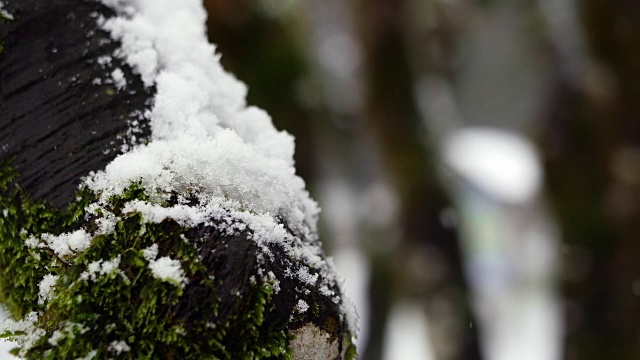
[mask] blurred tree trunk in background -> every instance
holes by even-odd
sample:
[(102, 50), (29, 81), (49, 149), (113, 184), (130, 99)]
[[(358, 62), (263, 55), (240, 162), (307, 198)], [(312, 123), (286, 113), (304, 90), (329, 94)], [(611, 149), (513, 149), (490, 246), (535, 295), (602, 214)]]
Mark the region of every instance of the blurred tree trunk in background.
[(399, 199), (401, 233), (401, 241), (395, 254), (386, 252), (373, 254), (370, 305), (371, 330), (367, 345), (362, 353), (364, 360), (376, 360), (381, 358), (381, 344), (389, 310), (396, 297), (404, 296), (420, 301), (426, 306), (432, 344), (437, 360), (458, 359), (472, 360), (480, 358), (478, 339), (473, 322), (457, 232), (454, 228), (447, 228), (440, 222), (442, 211), (450, 207), (450, 202), (438, 181), (433, 150), (427, 144), (425, 130), (415, 101), (414, 79), (409, 62), (409, 53), (404, 41), (406, 2), (402, 0), (367, 0), (359, 2), (360, 32), (364, 49), (365, 73), (365, 120), (376, 141), (390, 181)]
[(570, 360), (618, 359), (623, 360), (640, 359), (640, 81), (640, 1), (583, 0), (579, 4), (587, 40), (594, 62), (587, 67), (577, 83), (559, 75), (546, 126), (543, 143), (545, 155), (548, 191), (554, 203), (562, 227), (565, 244), (564, 263), (563, 294), (566, 300), (566, 338), (565, 359)]

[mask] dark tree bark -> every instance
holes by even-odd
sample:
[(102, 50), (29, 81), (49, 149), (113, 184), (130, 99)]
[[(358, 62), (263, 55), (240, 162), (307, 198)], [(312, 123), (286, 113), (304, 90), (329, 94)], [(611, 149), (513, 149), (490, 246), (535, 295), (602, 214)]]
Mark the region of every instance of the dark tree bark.
[[(464, 274), (458, 235), (455, 229), (443, 226), (440, 220), (441, 212), (452, 205), (438, 182), (433, 151), (425, 141), (426, 133), (414, 99), (412, 74), (408, 51), (404, 41), (406, 1), (393, 1), (377, 0), (360, 2), (361, 17), (360, 32), (365, 52), (366, 102), (365, 117), (377, 143), (395, 191), (399, 197), (402, 237), (398, 258), (390, 264), (389, 254), (378, 254), (374, 259), (370, 290), (372, 302), (370, 314), (373, 329), (384, 329), (394, 294), (381, 289), (393, 288), (396, 293), (416, 297), (425, 303), (430, 320), (450, 324), (442, 327), (435, 325), (433, 333), (446, 329), (442, 335), (451, 345), (435, 343), (438, 359), (477, 359), (481, 357), (476, 329), (470, 307), (467, 284)], [(363, 355), (367, 359), (380, 359), (383, 331), (375, 330), (371, 334)], [(446, 314), (435, 309), (437, 301), (445, 301), (453, 310), (453, 314)], [(415, 276), (407, 264), (421, 263), (421, 269), (430, 274)]]
[[(119, 44), (113, 41), (108, 33), (99, 28), (96, 22), (97, 14), (113, 15), (112, 11), (95, 1), (24, 1), (11, 1), (7, 7), (15, 17), (14, 21), (0, 23), (0, 38), (4, 38), (4, 50), (0, 58), (0, 161), (13, 160), (21, 175), (17, 183), (35, 198), (44, 200), (60, 208), (73, 201), (81, 178), (93, 170), (102, 169), (121, 152), (121, 145), (140, 143), (149, 137), (148, 120), (142, 115), (149, 107), (154, 90), (144, 88), (138, 76), (133, 76), (131, 68), (120, 59), (112, 56)], [(115, 68), (120, 68), (131, 82), (127, 89), (120, 91), (112, 84), (106, 83)], [(128, 123), (134, 119), (140, 122), (140, 134), (126, 134), (130, 127)], [(103, 66), (97, 60), (107, 56), (111, 61)], [(95, 79), (100, 79), (101, 84), (96, 84)]]
[[(113, 11), (97, 1), (48, 0), (6, 0), (6, 9), (14, 18), (9, 21), (0, 21), (0, 37), (5, 45), (0, 57), (0, 156), (2, 183), (0, 202), (6, 209), (0, 223), (0, 245), (17, 251), (0, 255), (0, 302), (9, 301), (11, 314), (17, 320), (33, 309), (40, 313), (45, 328), (68, 316), (70, 322), (74, 315), (74, 306), (40, 307), (33, 301), (40, 278), (30, 278), (20, 270), (27, 266), (17, 257), (23, 254), (19, 229), (38, 229), (59, 234), (80, 228), (95, 229), (94, 219), (84, 212), (78, 192), (82, 177), (102, 169), (117, 156), (132, 146), (150, 141), (150, 122), (147, 116), (155, 94), (154, 87), (145, 88), (139, 76), (121, 59), (113, 54), (121, 45), (97, 25), (97, 17), (114, 17)], [(221, 232), (217, 225), (203, 225), (186, 230), (174, 221), (166, 220), (159, 224), (147, 226), (146, 232), (156, 231), (160, 253), (181, 253), (191, 251), (174, 240), (183, 235), (197, 245), (197, 255), (204, 267), (196, 271), (175, 302), (164, 306), (161, 299), (150, 301), (156, 312), (165, 311), (167, 322), (180, 323), (186, 333), (186, 345), (178, 346), (172, 338), (152, 343), (143, 343), (145, 336), (163, 324), (145, 324), (148, 328), (127, 328), (138, 337), (128, 337), (131, 346), (137, 346), (129, 355), (162, 358), (198, 358), (208, 346), (218, 352), (206, 354), (220, 357), (281, 358), (287, 355), (303, 359), (320, 338), (303, 338), (303, 329), (319, 329), (317, 335), (327, 335), (322, 341), (337, 344), (331, 359), (355, 358), (344, 312), (339, 303), (314, 286), (309, 287), (286, 273), (299, 270), (299, 265), (281, 244), (270, 244), (271, 255), (263, 266), (258, 266), (260, 253), (250, 228), (234, 235)], [(94, 307), (99, 319), (131, 310), (135, 314), (150, 291), (171, 295), (174, 288), (167, 289), (133, 281), (126, 292), (105, 299), (106, 303), (93, 304), (90, 292), (81, 304)], [(99, 249), (103, 257), (123, 244), (134, 248), (144, 232), (136, 215), (121, 214), (125, 219), (116, 229), (117, 244)], [(78, 333), (78, 347), (85, 346), (84, 340), (104, 355), (109, 352), (107, 334), (82, 340)], [(259, 272), (272, 271), (281, 291), (273, 291), (273, 284), (256, 290), (255, 279)], [(52, 347), (46, 341), (36, 344), (27, 357), (51, 356)], [(113, 83), (111, 74), (117, 68), (125, 74), (126, 86), (120, 87)], [(123, 202), (144, 194), (134, 188), (113, 207), (116, 213)], [(303, 314), (295, 311), (301, 292), (311, 309)], [(83, 213), (67, 225), (66, 211)], [(52, 349), (67, 352), (65, 357), (75, 353), (72, 345)], [(23, 291), (29, 298), (17, 299), (9, 294), (13, 291)], [(33, 217), (30, 209), (43, 210), (44, 217)], [(196, 330), (206, 322), (212, 333)], [(339, 296), (340, 290), (335, 286), (329, 289)], [(70, 264), (69, 277), (76, 271)], [(5, 175), (15, 170), (17, 177)], [(130, 296), (122, 304), (120, 296)], [(128, 267), (123, 271), (131, 278)], [(300, 236), (289, 230), (291, 237)], [(12, 277), (26, 278), (19, 282)], [(123, 263), (128, 260), (123, 252)]]
[(640, 20), (640, 4), (633, 1), (612, 1), (588, 0), (579, 3), (588, 46), (593, 55), (594, 63), (583, 72), (580, 79), (569, 79), (559, 73), (557, 86), (553, 94), (543, 142), (546, 163), (547, 185), (562, 227), (564, 246), (564, 274), (562, 290), (566, 303), (566, 322), (565, 356), (567, 360), (613, 359), (628, 360), (640, 358), (638, 335), (640, 331), (640, 261), (640, 247), (638, 225), (640, 218), (640, 109), (640, 38), (637, 26)]

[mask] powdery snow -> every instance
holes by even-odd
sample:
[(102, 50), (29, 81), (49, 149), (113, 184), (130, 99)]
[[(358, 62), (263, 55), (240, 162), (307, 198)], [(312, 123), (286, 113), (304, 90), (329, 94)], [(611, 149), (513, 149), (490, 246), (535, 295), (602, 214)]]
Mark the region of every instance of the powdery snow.
[(93, 237), (84, 230), (78, 230), (71, 233), (66, 233), (56, 236), (49, 234), (43, 234), (42, 238), (48, 247), (58, 256), (65, 256), (84, 251), (90, 246), (92, 238)]
[(182, 270), (180, 261), (166, 257), (161, 257), (160, 259), (154, 260), (149, 261), (149, 268), (152, 272), (154, 277), (159, 279), (165, 281), (176, 283), (183, 287), (187, 282), (187, 280), (184, 275), (184, 271)]
[(143, 250), (143, 255), (147, 261), (151, 261), (156, 259), (159, 251), (158, 246), (157, 244), (154, 244)]
[(126, 342), (121, 340), (122, 341), (115, 341), (111, 342), (108, 348), (108, 351), (117, 355), (119, 355), (124, 352), (128, 352), (132, 349), (131, 348)]
[[(222, 69), (213, 45), (208, 43), (205, 25), (206, 13), (199, 0), (172, 1), (168, 0), (102, 0), (107, 5), (114, 7), (120, 16), (97, 21), (123, 45), (114, 55), (123, 58), (141, 78), (147, 87), (155, 86), (157, 92), (149, 116), (153, 140), (149, 144), (139, 145), (117, 158), (102, 171), (90, 175), (84, 183), (100, 197), (89, 211), (103, 210), (112, 196), (121, 194), (134, 182), (139, 183), (152, 198), (148, 201), (131, 201), (124, 206), (123, 213), (140, 212), (146, 222), (157, 223), (169, 218), (189, 227), (214, 224), (231, 236), (249, 228), (252, 238), (269, 257), (268, 243), (278, 242), (293, 261), (300, 261), (321, 273), (325, 287), (336, 284), (335, 276), (324, 260), (316, 240), (318, 206), (309, 196), (303, 180), (295, 174), (293, 163), (293, 139), (288, 133), (277, 131), (265, 111), (246, 105), (246, 86)], [(155, 276), (184, 283), (179, 264), (168, 258), (156, 260), (146, 253)], [(305, 270), (296, 274), (303, 283), (314, 284), (318, 277)], [(160, 205), (172, 194), (180, 194), (184, 197), (171, 207)], [(100, 224), (100, 229), (109, 229), (117, 217)], [(197, 206), (187, 199), (197, 198)]]
[(119, 268), (121, 260), (121, 256), (119, 255), (113, 259), (108, 261), (100, 260), (92, 262), (87, 266), (87, 270), (81, 274), (81, 279), (87, 280), (96, 281), (99, 274), (100, 275), (105, 275), (109, 274), (114, 271), (119, 271), (119, 272), (123, 278), (127, 278), (124, 274)]
[[(155, 86), (157, 91), (150, 114), (153, 141), (147, 145), (141, 145), (115, 159), (105, 170), (91, 175), (85, 183), (105, 201), (111, 196), (119, 194), (134, 181), (139, 181), (146, 190), (160, 196), (173, 192), (180, 193), (196, 192), (203, 209), (212, 203), (227, 209), (280, 219), (298, 235), (311, 239), (315, 236), (318, 208), (306, 191), (304, 181), (296, 175), (293, 165), (293, 139), (289, 134), (276, 130), (265, 111), (246, 105), (246, 86), (222, 69), (213, 45), (207, 42), (205, 27), (206, 14), (199, 0), (172, 1), (167, 0), (102, 1), (106, 4), (115, 7), (121, 15), (117, 17), (99, 20), (103, 27), (122, 43), (122, 48), (114, 55), (122, 57), (141, 77), (146, 86)], [(178, 216), (186, 222), (201, 223), (203, 213), (182, 208)], [(152, 216), (154, 218), (170, 216), (165, 213)]]
[(39, 284), (39, 296), (38, 303), (41, 304), (53, 298), (53, 288), (59, 277), (58, 275), (49, 274), (45, 276)]
[(301, 299), (300, 299), (296, 305), (296, 307), (295, 308), (298, 313), (305, 313), (309, 308), (309, 306), (307, 302)]

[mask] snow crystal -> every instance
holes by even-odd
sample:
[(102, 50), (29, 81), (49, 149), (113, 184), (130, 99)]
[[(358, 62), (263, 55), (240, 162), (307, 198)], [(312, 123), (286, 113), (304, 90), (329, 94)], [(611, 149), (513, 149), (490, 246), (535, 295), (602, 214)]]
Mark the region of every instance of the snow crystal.
[(300, 299), (296, 305), (295, 310), (299, 313), (305, 313), (309, 308), (309, 306), (304, 300)]
[(93, 237), (84, 230), (78, 230), (71, 233), (66, 233), (56, 236), (49, 234), (43, 234), (42, 237), (49, 248), (54, 251), (55, 254), (62, 257), (86, 250), (90, 244)]
[(96, 281), (98, 274), (102, 275), (106, 275), (112, 272), (117, 270), (120, 272), (121, 276), (125, 277), (124, 273), (119, 270), (121, 260), (121, 256), (119, 255), (113, 259), (109, 261), (100, 260), (92, 262), (88, 265), (87, 270), (80, 275), (81, 279)]
[(49, 275), (45, 275), (41, 282), (39, 284), (39, 296), (38, 303), (41, 304), (52, 299), (54, 295), (53, 293), (53, 289), (59, 277), (58, 275), (47, 274)]
[(123, 89), (126, 85), (126, 80), (124, 76), (124, 74), (120, 68), (116, 68), (111, 74), (111, 76), (116, 87), (119, 90)]
[(9, 20), (14, 20), (14, 16), (4, 9), (4, 5), (1, 1), (0, 4), (0, 17), (3, 17)]
[(25, 245), (30, 248), (33, 249), (37, 248), (39, 246), (40, 242), (35, 236), (31, 235), (24, 241)]
[(104, 55), (99, 57), (98, 57), (96, 61), (100, 66), (104, 67), (112, 63), (112, 57), (108, 55)]
[(270, 271), (267, 273), (267, 277), (273, 284), (274, 293), (277, 294), (279, 293), (280, 289), (280, 283), (277, 279), (275, 275), (272, 271)]
[(149, 247), (143, 250), (143, 255), (147, 261), (150, 261), (155, 260), (158, 254), (158, 244), (154, 244)]
[(185, 277), (179, 261), (168, 257), (162, 257), (157, 260), (151, 260), (149, 263), (149, 268), (152, 272), (154, 277), (159, 279), (163, 281), (175, 282), (183, 286), (188, 281)]
[(49, 339), (47, 340), (49, 344), (50, 344), (53, 346), (57, 346), (60, 339), (61, 340), (64, 336), (64, 335), (61, 331), (57, 330), (53, 332), (53, 333)]
[(319, 274), (310, 274), (308, 268), (307, 268), (303, 266), (299, 269), (298, 273), (298, 277), (302, 282), (312, 286), (315, 285), (316, 281), (318, 280)]
[(111, 342), (108, 348), (108, 351), (117, 354), (115, 355), (119, 355), (124, 352), (128, 352), (132, 349), (131, 348), (125, 341), (115, 341)]

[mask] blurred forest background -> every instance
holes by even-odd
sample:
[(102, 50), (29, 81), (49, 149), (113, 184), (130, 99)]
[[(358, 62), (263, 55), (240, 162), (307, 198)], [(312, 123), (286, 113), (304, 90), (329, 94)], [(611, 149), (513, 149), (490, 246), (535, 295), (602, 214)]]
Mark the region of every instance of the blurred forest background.
[(204, 0), (209, 13), (209, 37), (218, 47), (224, 66), (249, 85), (249, 102), (269, 111), (277, 127), (295, 134), (297, 170), (323, 208), (320, 236), (346, 281), (345, 288), (360, 312), (359, 354), (362, 360), (401, 360), (405, 359), (468, 360), (640, 359), (640, 2), (636, 0)]

